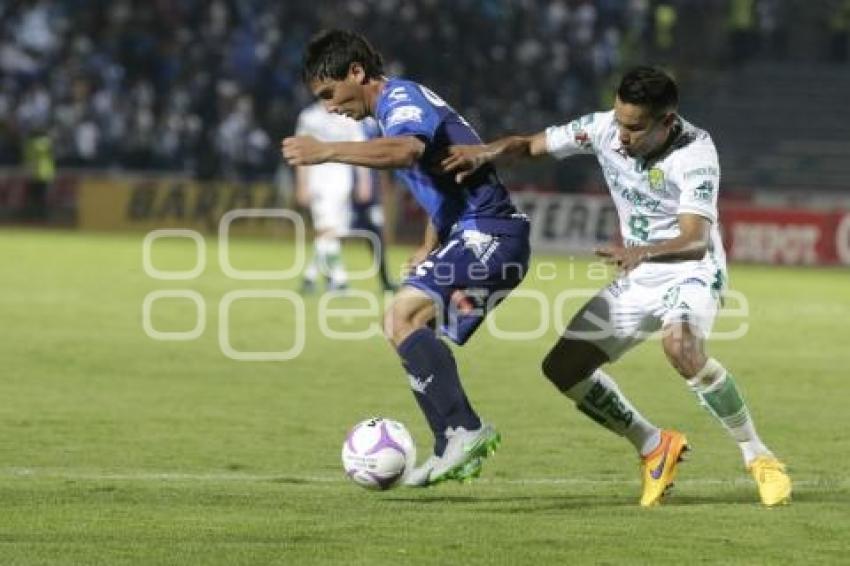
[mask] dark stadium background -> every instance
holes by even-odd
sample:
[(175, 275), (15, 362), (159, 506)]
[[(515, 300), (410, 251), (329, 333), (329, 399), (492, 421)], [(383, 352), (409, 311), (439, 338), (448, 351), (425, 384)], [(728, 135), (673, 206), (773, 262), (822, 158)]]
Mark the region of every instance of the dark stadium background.
[[(347, 26), (365, 33), (384, 52), (389, 73), (405, 75), (431, 87), (464, 114), (487, 140), (511, 132), (530, 132), (611, 105), (613, 86), (624, 68), (637, 63), (659, 64), (673, 73), (682, 85), (682, 115), (711, 132), (720, 150), (723, 179), (721, 194), (729, 243), (740, 219), (742, 249), (733, 259), (796, 263), (847, 263), (848, 245), (842, 217), (824, 213), (850, 208), (850, 125), (844, 105), (849, 86), (848, 41), (850, 1), (795, 2), (790, 0), (474, 0), (442, 1), (358, 0), (299, 2), (200, 0), (5, 0), (0, 5), (0, 222), (117, 229), (155, 226), (138, 222), (152, 218), (172, 224), (213, 227), (227, 208), (291, 205), (291, 173), (278, 156), (278, 141), (293, 131), (295, 116), (310, 98), (298, 79), (301, 50), (309, 36), (322, 27)], [(582, 158), (504, 172), (513, 189), (552, 193), (605, 194), (594, 160)], [(418, 214), (402, 192), (387, 204), (401, 228), (409, 227)], [(569, 225), (570, 213), (549, 210), (551, 238), (594, 228)], [(107, 180), (131, 195), (112, 202), (88, 195), (87, 185)], [(800, 253), (779, 254), (758, 251), (758, 242), (775, 238), (776, 226)], [(816, 211), (808, 216), (751, 212), (765, 208)], [(544, 246), (565, 250), (586, 248), (580, 243), (546, 241)], [(189, 196), (168, 188), (200, 180)], [(607, 239), (612, 229), (607, 220), (595, 228)], [(400, 231), (399, 239), (413, 238), (416, 230)], [(563, 209), (593, 201), (578, 200), (559, 206)], [(244, 185), (266, 184), (267, 193)]]

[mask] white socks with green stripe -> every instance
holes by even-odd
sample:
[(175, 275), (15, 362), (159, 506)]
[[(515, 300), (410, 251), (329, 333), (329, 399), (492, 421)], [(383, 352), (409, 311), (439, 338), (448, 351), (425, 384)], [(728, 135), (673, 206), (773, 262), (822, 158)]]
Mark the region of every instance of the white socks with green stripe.
[(314, 280), (320, 272), (336, 285), (343, 285), (347, 283), (347, 274), (341, 259), (341, 247), (339, 239), (334, 236), (323, 235), (318, 237), (314, 241), (314, 256), (313, 260), (306, 270), (305, 275), (306, 279)]
[(619, 389), (611, 377), (598, 368), (592, 375), (572, 387), (564, 393), (575, 402), (578, 409), (595, 421), (616, 433), (627, 438), (635, 447), (641, 456), (645, 456), (657, 447), (660, 441), (660, 430), (639, 413)]
[(717, 360), (710, 358), (702, 369), (692, 378), (687, 380), (689, 386), (699, 399), (701, 404), (720, 422), (738, 444), (746, 465), (757, 456), (772, 454), (762, 442), (756, 432), (753, 421), (733, 378)]

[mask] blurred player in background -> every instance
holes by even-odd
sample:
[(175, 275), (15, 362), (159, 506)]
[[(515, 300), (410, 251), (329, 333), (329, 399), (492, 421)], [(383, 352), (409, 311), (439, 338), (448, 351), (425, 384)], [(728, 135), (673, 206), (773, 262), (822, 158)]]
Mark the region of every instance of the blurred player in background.
[[(328, 290), (344, 290), (347, 286), (348, 277), (341, 256), (340, 238), (348, 234), (352, 221), (352, 199), (355, 194), (364, 195), (370, 193), (371, 175), (368, 169), (341, 163), (323, 163), (321, 164), (295, 167), (296, 181), (296, 200), (299, 205), (310, 210), (314, 229), (313, 255), (303, 275), (302, 293), (311, 293), (315, 291), (320, 273), (326, 278)], [(323, 141), (364, 141), (365, 135), (362, 126), (355, 121), (340, 115), (330, 113), (319, 103), (314, 103), (299, 114), (296, 129), (297, 136), (310, 136)]]
[(453, 147), (443, 163), (444, 171), (456, 173), (459, 181), (500, 157), (564, 157), (577, 154), (596, 154), (619, 213), (623, 245), (599, 249), (596, 253), (621, 269), (620, 275), (580, 309), (542, 364), (545, 375), (586, 414), (615, 433), (626, 436), (642, 457), (643, 485), (642, 506), (657, 505), (675, 477), (680, 456), (689, 447), (683, 433), (658, 428), (639, 413), (601, 366), (613, 361), (660, 328), (663, 332), (662, 345), (667, 358), (703, 404), (739, 445), (745, 464), (756, 480), (762, 502), (769, 506), (789, 501), (792, 484), (783, 465), (761, 441), (736, 382), (720, 362), (705, 354), (705, 343), (715, 319), (726, 280), (725, 256), (718, 226), (717, 198), (720, 176), (717, 152), (709, 134), (678, 116), (678, 88), (664, 71), (640, 66), (627, 73), (619, 84), (614, 110), (587, 115), (565, 125), (550, 127), (536, 135), (507, 137), (486, 145)]
[(453, 175), (439, 172), (440, 161), (450, 145), (482, 143), (469, 124), (432, 91), (414, 82), (384, 76), (382, 58), (360, 34), (336, 30), (319, 33), (307, 47), (304, 60), (304, 78), (312, 93), (332, 112), (361, 120), (371, 115), (376, 118), (384, 136), (365, 142), (325, 143), (306, 135), (282, 141), (282, 154), (289, 164), (298, 166), (332, 162), (395, 170), (430, 217), (425, 240), (411, 259), (412, 270), (385, 315), (384, 329), (409, 375), (412, 391), (435, 437), (434, 453), (405, 480), (408, 485), (425, 486), (449, 479), (463, 480), (479, 474), (483, 459), (497, 447), (500, 437), (494, 427), (481, 421), (464, 392), (452, 352), (430, 326), (439, 320), (441, 332), (461, 346), (470, 338), (486, 316), (524, 278), (530, 254), (528, 218), (517, 213), (493, 166), (484, 166), (458, 184)]
[[(369, 169), (369, 183), (358, 183), (353, 194), (353, 212), (351, 228), (368, 232), (374, 235), (376, 241), (368, 240), (374, 259), (378, 267), (378, 274), (383, 291), (396, 291), (398, 286), (391, 280), (387, 267), (386, 244), (384, 233), (385, 215), (382, 201), (385, 190), (391, 182), (388, 175), (385, 171), (374, 169)], [(371, 118), (367, 118), (361, 121), (366, 140), (380, 137), (380, 131), (377, 122)]]

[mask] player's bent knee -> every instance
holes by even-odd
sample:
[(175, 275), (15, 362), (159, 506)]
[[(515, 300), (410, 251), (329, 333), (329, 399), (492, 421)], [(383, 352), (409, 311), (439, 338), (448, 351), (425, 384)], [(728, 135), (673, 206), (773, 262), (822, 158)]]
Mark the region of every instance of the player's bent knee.
[(561, 338), (542, 361), (542, 370), (547, 379), (561, 391), (566, 391), (579, 382), (590, 376), (595, 370), (608, 361), (608, 356), (591, 343)]
[(400, 345), (407, 337), (419, 328), (429, 327), (429, 323), (433, 321), (434, 317), (433, 313), (428, 310), (411, 311), (404, 308), (396, 308), (392, 307), (384, 314), (383, 325), (383, 330), (385, 338), (396, 346)]
[(690, 378), (697, 374), (705, 365), (707, 359), (705, 355), (702, 340), (688, 331), (682, 332), (665, 332), (662, 344), (667, 359), (680, 375), (686, 378)]
[(412, 332), (412, 321), (405, 311), (395, 308), (390, 308), (385, 314), (383, 322), (383, 329), (385, 338), (397, 346)]
[(547, 379), (560, 390), (564, 390), (568, 388), (566, 382), (568, 381), (566, 377), (568, 370), (562, 362), (553, 348), (545, 357), (541, 365), (542, 372)]

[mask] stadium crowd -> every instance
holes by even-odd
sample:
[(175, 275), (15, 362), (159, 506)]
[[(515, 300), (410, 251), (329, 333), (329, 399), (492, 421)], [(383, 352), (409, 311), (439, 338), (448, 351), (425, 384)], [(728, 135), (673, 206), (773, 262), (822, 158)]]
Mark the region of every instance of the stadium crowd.
[(0, 3), (0, 161), (8, 165), (19, 161), (21, 136), (49, 130), (59, 166), (116, 167), (183, 171), (205, 177), (234, 175), (249, 176), (271, 172), (278, 163), (277, 139), (293, 129), (295, 116), (308, 101), (308, 94), (300, 85), (300, 54), (306, 39), (320, 27), (346, 26), (361, 30), (386, 54), (389, 73), (413, 75), (452, 102), (476, 124), (493, 133), (545, 123), (555, 114), (568, 115), (597, 101), (597, 89), (618, 65), (620, 45), (628, 23), (646, 22), (647, 1), (547, 1), (459, 0), (448, 4), (440, 1), (364, 0), (289, 2), (262, 0), (32, 0)]
[[(671, 47), (677, 16), (707, 4), (691, 0), (316, 0), (309, 2), (259, 0), (5, 0), (0, 5), (0, 165), (19, 164), (26, 136), (50, 134), (58, 166), (171, 170), (206, 178), (239, 176), (249, 178), (270, 173), (278, 166), (277, 140), (293, 130), (295, 117), (310, 97), (300, 83), (300, 51), (311, 34), (322, 27), (351, 27), (366, 34), (386, 56), (388, 73), (410, 75), (445, 97), (487, 137), (515, 130), (531, 130), (602, 104), (617, 70), (649, 46), (662, 52)], [(783, 0), (711, 0), (710, 5), (739, 4), (751, 12)]]

